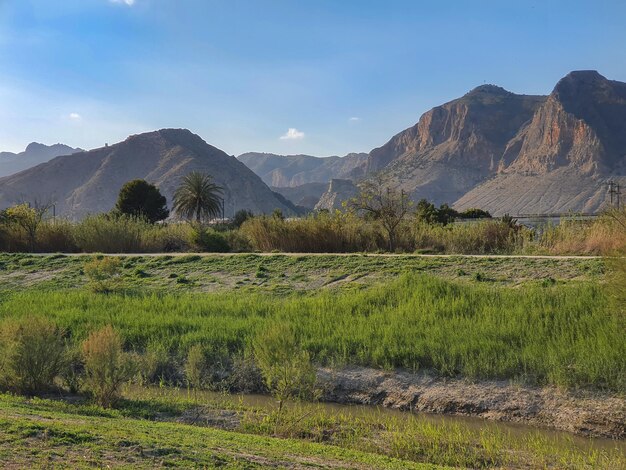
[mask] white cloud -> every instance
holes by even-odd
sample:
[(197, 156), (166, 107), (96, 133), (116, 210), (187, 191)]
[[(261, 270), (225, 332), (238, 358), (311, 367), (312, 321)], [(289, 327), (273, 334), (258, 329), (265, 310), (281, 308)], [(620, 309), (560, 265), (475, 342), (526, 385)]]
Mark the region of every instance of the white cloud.
[(82, 120), (82, 116), (79, 114), (75, 112), (73, 112), (69, 114), (69, 119), (73, 121), (77, 122)]
[(287, 133), (280, 137), (280, 140), (300, 140), (304, 138), (305, 137), (305, 133), (300, 131), (295, 128), (289, 128), (287, 132)]
[(347, 120), (350, 122), (357, 122), (361, 121), (361, 118), (357, 117), (351, 117)]
[(135, 2), (135, 0), (109, 0), (109, 2), (114, 3), (120, 3), (124, 4), (128, 6), (133, 6)]

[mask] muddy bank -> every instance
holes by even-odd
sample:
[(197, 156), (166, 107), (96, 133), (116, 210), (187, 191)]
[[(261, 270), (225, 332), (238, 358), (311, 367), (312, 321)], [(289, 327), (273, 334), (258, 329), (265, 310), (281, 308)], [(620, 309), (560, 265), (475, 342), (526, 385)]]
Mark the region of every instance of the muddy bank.
[(403, 371), (391, 372), (359, 367), (349, 367), (340, 370), (321, 369), (318, 374), (323, 390), (322, 400), (346, 404), (379, 405), (409, 411), (472, 416), (562, 430), (590, 437), (626, 438), (626, 399), (594, 392), (577, 392), (560, 390), (553, 387), (533, 387), (516, 385), (506, 381), (490, 381), (472, 382), (461, 379), (446, 379), (423, 373), (415, 374)]

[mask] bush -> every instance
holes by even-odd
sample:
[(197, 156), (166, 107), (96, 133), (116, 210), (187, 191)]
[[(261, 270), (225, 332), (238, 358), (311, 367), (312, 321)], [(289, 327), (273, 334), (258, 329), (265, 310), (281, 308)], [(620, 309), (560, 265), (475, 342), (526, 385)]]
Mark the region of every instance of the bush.
[(59, 220), (55, 221), (48, 221), (42, 224), (39, 229), (37, 235), (37, 244), (38, 251), (45, 253), (59, 252), (70, 253), (79, 251), (79, 248), (74, 237), (74, 226), (70, 221), (64, 220)]
[(114, 291), (119, 287), (121, 270), (121, 263), (118, 258), (110, 257), (104, 257), (102, 258), (96, 258), (86, 263), (84, 267), (84, 272), (88, 279), (90, 288), (97, 293), (106, 293)]
[(200, 389), (204, 385), (206, 373), (207, 365), (206, 357), (205, 357), (203, 349), (200, 345), (194, 345), (189, 349), (184, 367), (185, 377), (188, 387), (194, 389)]
[(140, 252), (142, 248), (142, 235), (150, 230), (150, 224), (142, 219), (126, 215), (113, 216), (106, 213), (94, 216), (88, 216), (75, 226), (75, 236), (76, 242), (81, 251), (86, 252), (127, 253)]
[(0, 387), (17, 392), (31, 394), (46, 391), (52, 388), (54, 379), (63, 369), (65, 351), (62, 331), (54, 323), (39, 317), (26, 317), (18, 320), (6, 321), (0, 326)]
[(270, 325), (256, 336), (253, 343), (254, 355), (267, 387), (279, 402), (279, 411), (281, 410), (285, 400), (297, 398), (309, 398), (313, 395), (316, 378), (316, 371), (310, 361), (309, 354), (298, 343), (294, 329), (291, 325), (280, 322), (276, 322)]
[(194, 227), (192, 234), (192, 241), (199, 251), (208, 252), (213, 252), (222, 253), (230, 251), (230, 247), (224, 235), (210, 228)]
[(82, 352), (85, 370), (85, 385), (92, 394), (96, 402), (103, 407), (109, 407), (115, 403), (119, 397), (119, 391), (122, 384), (130, 380), (136, 372), (136, 362), (131, 355), (123, 351), (121, 337), (111, 326), (107, 326), (93, 333), (82, 343)]

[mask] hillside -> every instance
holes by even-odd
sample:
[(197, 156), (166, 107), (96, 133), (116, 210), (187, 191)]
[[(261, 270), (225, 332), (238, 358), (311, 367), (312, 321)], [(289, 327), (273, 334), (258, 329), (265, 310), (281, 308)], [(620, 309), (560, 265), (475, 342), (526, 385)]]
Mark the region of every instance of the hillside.
[(367, 159), (367, 154), (361, 153), (352, 153), (342, 157), (334, 156), (321, 158), (307, 155), (290, 155), (286, 156), (273, 154), (252, 152), (241, 155), (237, 158), (263, 179), (268, 186), (279, 187), (294, 187), (309, 183), (328, 183), (332, 178), (355, 179), (363, 176), (365, 172), (365, 163)]
[(124, 183), (135, 178), (142, 178), (157, 185), (171, 204), (173, 194), (183, 176), (194, 170), (206, 172), (214, 176), (216, 182), (224, 187), (225, 211), (226, 216), (232, 216), (238, 209), (247, 209), (257, 213), (268, 213), (277, 208), (288, 214), (294, 212), (294, 206), (279, 195), (274, 193), (251, 171), (235, 158), (208, 144), (198, 136), (185, 129), (164, 129), (157, 131), (131, 136), (124, 141), (114, 145), (55, 158), (50, 161), (8, 177), (0, 178), (0, 208), (25, 200), (52, 201), (56, 203), (57, 214), (77, 218), (93, 213), (108, 211), (114, 206), (119, 190)]
[(319, 201), (321, 196), (325, 193), (329, 185), (328, 183), (306, 183), (301, 185), (292, 187), (270, 187), (273, 191), (280, 194), (296, 205), (308, 209), (313, 209)]
[(608, 80), (596, 71), (571, 72), (558, 83), (546, 101), (538, 108), (530, 122), (521, 129), (509, 143), (503, 157), (503, 163), (496, 176), (460, 198), (456, 205), (460, 208), (480, 206), (494, 213), (553, 213), (571, 211), (594, 212), (607, 207), (607, 180), (611, 179), (626, 184), (626, 83)]
[(396, 135), (384, 145), (371, 151), (366, 164), (367, 174), (380, 173), (389, 186), (407, 190), (413, 199), (427, 198), (437, 203), (452, 203), (458, 208), (480, 207), (496, 215), (507, 213), (553, 213), (570, 211), (595, 212), (607, 207), (607, 181), (611, 178), (626, 185), (626, 83), (609, 80), (595, 71), (575, 71), (560, 80), (549, 96), (518, 95), (493, 85), (479, 86), (462, 97), (432, 109), (421, 116), (418, 123)]
[(0, 152), (0, 177), (10, 175), (47, 161), (55, 157), (63, 155), (67, 155), (82, 151), (80, 148), (73, 148), (63, 144), (56, 144), (48, 146), (40, 143), (33, 142), (28, 145), (24, 151), (19, 153), (5, 152)]
[(515, 136), (521, 126), (530, 119), (545, 97), (537, 96), (518, 95), (492, 85), (485, 85), (474, 89), (462, 97), (432, 109), (424, 114), (416, 125), (398, 134), (383, 146), (370, 151), (367, 166), (368, 173), (382, 171), (390, 185), (399, 187), (411, 193), (414, 199), (426, 198), (439, 204), (445, 202), (452, 203), (482, 181), (496, 174), (503, 154), (509, 140)]

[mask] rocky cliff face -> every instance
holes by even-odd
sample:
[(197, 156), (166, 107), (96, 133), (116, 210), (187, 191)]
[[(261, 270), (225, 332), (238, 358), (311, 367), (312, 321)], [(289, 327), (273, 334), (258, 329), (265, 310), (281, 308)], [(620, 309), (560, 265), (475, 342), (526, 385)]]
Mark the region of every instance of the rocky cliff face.
[(358, 188), (351, 180), (333, 179), (330, 183), (326, 192), (321, 197), (315, 206), (314, 210), (328, 210), (343, 209), (343, 202), (348, 200), (358, 195)]
[(47, 161), (58, 156), (72, 154), (83, 150), (78, 148), (73, 148), (63, 144), (55, 144), (49, 146), (34, 142), (27, 146), (23, 152), (18, 153), (4, 152), (0, 152), (0, 177), (10, 175)]
[(227, 217), (240, 209), (247, 209), (257, 213), (270, 213), (277, 207), (287, 214), (294, 214), (295, 207), (272, 191), (251, 171), (235, 158), (208, 144), (190, 131), (181, 129), (165, 129), (158, 131), (132, 136), (117, 144), (89, 151), (58, 157), (48, 162), (11, 176), (0, 178), (0, 208), (24, 200), (56, 201), (57, 213), (73, 218), (79, 218), (88, 214), (108, 211), (114, 206), (119, 190), (124, 183), (135, 178), (142, 178), (157, 185), (171, 205), (173, 194), (183, 176), (194, 170), (212, 174), (217, 183), (224, 187), (225, 211)]
[(387, 144), (370, 152), (367, 166), (368, 174), (382, 170), (390, 184), (409, 191), (416, 200), (423, 197), (439, 203), (453, 202), (484, 179), (496, 174), (507, 144), (516, 134), (522, 125), (531, 119), (535, 111), (544, 101), (546, 97), (517, 95), (492, 85), (479, 86), (461, 98), (432, 109), (423, 115), (417, 124), (395, 136)]
[(594, 71), (577, 71), (561, 79), (548, 97), (517, 95), (492, 85), (478, 87), (463, 97), (432, 109), (423, 115), (417, 124), (395, 136), (385, 145), (370, 152), (367, 165), (368, 174), (380, 172), (389, 185), (409, 191), (414, 199), (427, 198), (437, 203), (448, 202), (459, 208), (480, 207), (494, 214), (511, 213), (551, 213), (569, 211), (594, 212), (606, 206), (606, 180), (626, 178), (626, 83), (609, 80)]
[(547, 100), (536, 110), (531, 121), (523, 127), (507, 145), (497, 177), (480, 185), (459, 199), (456, 205), (461, 208), (478, 205), (497, 214), (502, 212), (519, 213), (549, 213), (571, 211), (595, 212), (606, 206), (606, 180), (610, 178), (619, 181), (626, 178), (626, 83), (611, 81), (594, 71), (580, 71), (571, 73), (560, 80)]
[(237, 158), (263, 179), (266, 184), (275, 187), (295, 187), (310, 183), (328, 183), (332, 178), (351, 179), (357, 179), (365, 175), (365, 165), (368, 155), (364, 153), (352, 153), (342, 157), (335, 156), (322, 158), (306, 155), (290, 155), (286, 156), (273, 154), (251, 152), (241, 155)]

